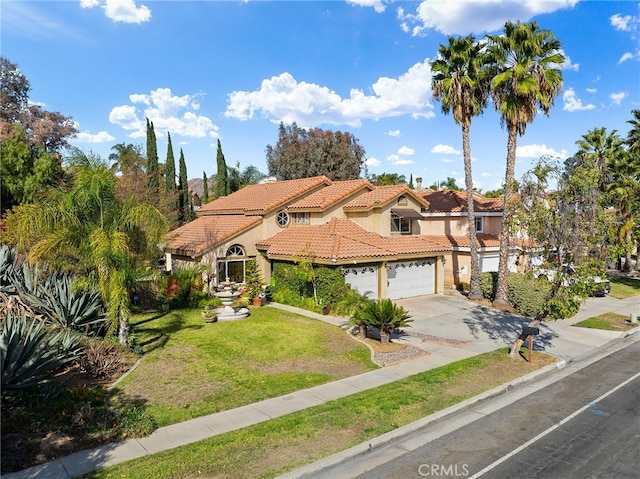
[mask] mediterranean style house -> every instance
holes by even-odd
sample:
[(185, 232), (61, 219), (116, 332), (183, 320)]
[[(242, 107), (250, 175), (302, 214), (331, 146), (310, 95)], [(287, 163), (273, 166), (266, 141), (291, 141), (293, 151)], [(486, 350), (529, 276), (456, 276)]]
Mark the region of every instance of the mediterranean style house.
[[(351, 287), (373, 299), (386, 298), (396, 299), (427, 294), (443, 293), (444, 289), (469, 280), (469, 249), (465, 194), (448, 190), (417, 192), (405, 185), (375, 186), (366, 179), (332, 181), (324, 176), (284, 181), (271, 180), (255, 185), (251, 185), (200, 207), (195, 220), (169, 233), (165, 247), (167, 270), (204, 264), (209, 288), (228, 280), (243, 283), (246, 261), (256, 258), (264, 278), (268, 283), (274, 262), (311, 261), (315, 264), (339, 268)], [(478, 196), (476, 203), (476, 214), (482, 271), (497, 270), (498, 238), (502, 209), (500, 200), (491, 200)]]

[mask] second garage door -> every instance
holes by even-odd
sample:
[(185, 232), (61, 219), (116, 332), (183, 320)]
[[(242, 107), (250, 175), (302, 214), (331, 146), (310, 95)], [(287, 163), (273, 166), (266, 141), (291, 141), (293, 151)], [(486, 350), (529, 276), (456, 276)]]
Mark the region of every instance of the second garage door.
[(391, 299), (397, 299), (430, 294), (435, 294), (435, 259), (426, 259), (424, 260), (419, 260), (400, 262), (392, 262), (387, 264), (387, 274), (388, 280), (387, 297)]

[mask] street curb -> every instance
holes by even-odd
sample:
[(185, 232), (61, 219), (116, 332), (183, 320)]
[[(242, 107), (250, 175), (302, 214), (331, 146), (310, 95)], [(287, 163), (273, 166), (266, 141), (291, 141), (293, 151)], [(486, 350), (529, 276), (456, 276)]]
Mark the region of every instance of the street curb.
[(566, 369), (563, 375), (559, 375), (555, 382), (572, 373), (590, 365), (599, 360), (614, 353), (628, 345), (623, 339), (631, 338), (630, 342), (640, 341), (640, 334), (636, 334), (638, 330), (623, 332), (621, 337), (610, 341), (592, 351), (568, 360), (562, 360), (492, 389), (450, 407), (388, 432), (345, 450), (297, 469), (288, 473), (278, 476), (278, 479), (304, 479), (316, 477), (321, 471), (330, 467), (335, 467), (350, 460), (358, 458), (389, 445), (405, 436), (416, 432), (423, 428), (448, 419), (456, 414), (469, 410), (474, 406), (480, 403), (506, 394), (517, 388), (560, 370)]

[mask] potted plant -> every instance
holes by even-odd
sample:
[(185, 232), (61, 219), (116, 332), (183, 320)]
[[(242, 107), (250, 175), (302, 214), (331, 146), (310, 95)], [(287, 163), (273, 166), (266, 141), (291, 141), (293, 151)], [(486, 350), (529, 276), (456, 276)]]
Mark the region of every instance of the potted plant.
[(263, 282), (257, 262), (254, 258), (246, 262), (245, 277), (246, 289), (249, 296), (252, 300), (254, 306), (261, 306), (263, 299)]

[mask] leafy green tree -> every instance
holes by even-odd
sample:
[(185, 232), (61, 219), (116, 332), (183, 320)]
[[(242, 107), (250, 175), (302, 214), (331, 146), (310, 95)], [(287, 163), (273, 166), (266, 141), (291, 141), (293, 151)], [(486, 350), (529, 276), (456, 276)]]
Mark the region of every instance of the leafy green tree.
[(376, 185), (380, 186), (389, 185), (397, 185), (406, 184), (406, 178), (404, 175), (400, 175), (396, 173), (382, 173), (378, 175), (372, 175), (371, 181)]
[(540, 29), (536, 22), (514, 23), (507, 21), (504, 27), (504, 33), (500, 35), (487, 35), (488, 64), (491, 77), (491, 95), (494, 106), (507, 130), (508, 136), (505, 178), (504, 211), (500, 239), (500, 256), (495, 305), (509, 305), (506, 278), (508, 269), (510, 225), (509, 208), (513, 191), (517, 142), (517, 135), (524, 135), (527, 125), (532, 122), (539, 110), (548, 116), (556, 96), (562, 88), (563, 77), (561, 67), (565, 60), (561, 47), (561, 43), (550, 31)]
[(12, 134), (4, 138), (0, 143), (0, 174), (2, 211), (7, 210), (16, 205), (35, 201), (37, 193), (45, 188), (55, 184), (62, 175), (60, 161), (53, 155), (43, 150), (38, 151), (35, 155), (33, 151), (29, 146), (26, 133), (21, 125), (16, 123), (12, 127)]
[(434, 190), (447, 189), (460, 192), (461, 188), (457, 186), (456, 179), (451, 177), (447, 177), (446, 181), (437, 181), (430, 186), (429, 188)]
[(344, 180), (358, 178), (362, 172), (366, 173), (366, 166), (364, 162), (365, 150), (351, 133), (347, 132), (324, 130), (317, 128), (308, 131), (299, 127), (295, 123), (288, 125), (280, 124), (278, 132), (278, 140), (275, 146), (267, 145), (266, 154), (269, 175), (274, 176), (281, 180), (286, 180), (324, 175), (333, 180)]
[(147, 117), (147, 134), (146, 138), (147, 146), (147, 164), (148, 186), (154, 191), (158, 191), (160, 184), (160, 178), (159, 163), (157, 151), (157, 142), (153, 123)]
[(222, 149), (220, 140), (218, 138), (217, 145), (217, 153), (216, 157), (217, 163), (217, 168), (215, 184), (215, 195), (217, 198), (227, 196), (229, 192), (228, 170), (225, 159)]
[[(521, 184), (519, 206), (515, 211), (518, 223), (528, 236), (543, 248), (543, 255), (546, 259), (553, 255), (561, 259), (542, 265), (553, 270), (552, 282), (545, 301), (529, 325), (534, 327), (547, 318), (562, 319), (576, 313), (582, 300), (594, 291), (595, 284), (593, 278), (604, 275), (606, 268), (605, 260), (592, 256), (592, 251), (606, 247), (602, 242), (606, 235), (604, 196), (599, 186), (604, 171), (595, 168), (595, 157), (587, 157), (584, 161), (574, 164), (543, 158), (525, 176)], [(515, 356), (525, 338), (524, 334), (518, 338), (510, 353)], [(550, 190), (549, 185), (556, 183), (556, 188)]]
[(452, 113), (455, 122), (461, 126), (467, 202), (467, 209), (470, 246), (470, 283), (469, 298), (475, 300), (483, 299), (480, 287), (480, 274), (473, 194), (473, 183), (469, 132), (472, 118), (483, 113), (489, 94), (489, 86), (484, 68), (482, 51), (483, 45), (475, 41), (473, 35), (462, 38), (449, 37), (448, 45), (440, 45), (437, 57), (431, 64), (433, 74), (432, 87), (434, 98), (440, 101), (443, 114)]
[(30, 83), (15, 64), (0, 56), (0, 188), (1, 192), (0, 205), (0, 214), (17, 204), (34, 201), (37, 192), (63, 180), (61, 164), (61, 152), (69, 146), (68, 139), (78, 131), (70, 119), (57, 112), (49, 112), (34, 104), (29, 104)]
[(228, 185), (228, 194), (232, 193), (239, 190), (241, 186), (241, 181), (240, 177), (241, 175), (240, 170), (240, 166), (239, 161), (235, 167), (228, 167), (227, 173)]
[(266, 178), (266, 175), (258, 170), (259, 169), (251, 164), (244, 169), (240, 175), (240, 187), (253, 184), (257, 184), (261, 181)]
[(51, 189), (36, 203), (19, 205), (6, 216), (6, 239), (21, 251), (26, 252), (31, 260), (46, 263), (53, 267), (72, 268), (78, 277), (84, 278), (85, 285), (96, 285), (105, 305), (112, 332), (117, 329), (120, 343), (126, 344), (129, 332), (129, 299), (132, 285), (141, 272), (149, 274), (147, 267), (158, 258), (160, 252), (157, 247), (167, 230), (167, 221), (156, 207), (148, 203), (137, 203), (130, 198), (121, 200), (116, 193), (116, 178), (108, 165), (97, 156), (75, 150), (69, 160), (72, 183), (69, 189)]

